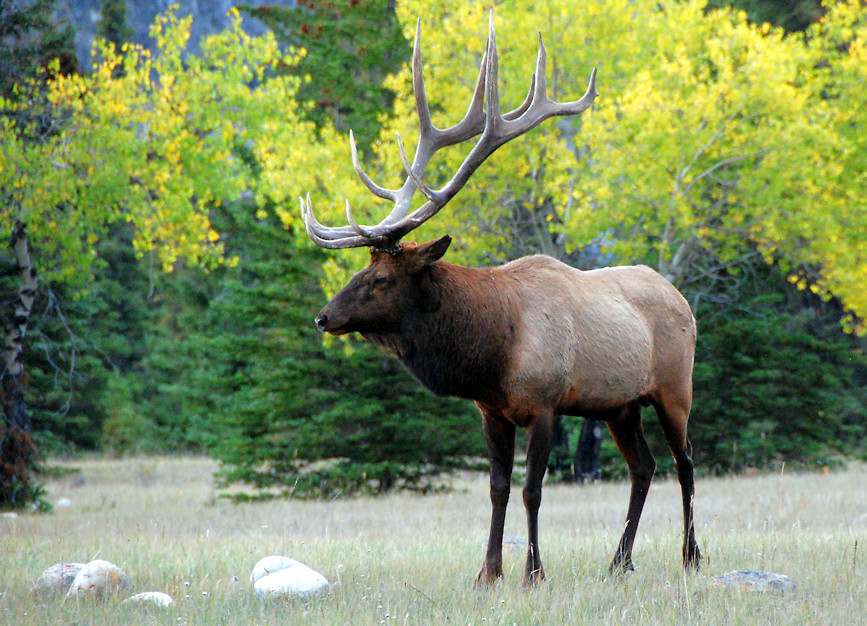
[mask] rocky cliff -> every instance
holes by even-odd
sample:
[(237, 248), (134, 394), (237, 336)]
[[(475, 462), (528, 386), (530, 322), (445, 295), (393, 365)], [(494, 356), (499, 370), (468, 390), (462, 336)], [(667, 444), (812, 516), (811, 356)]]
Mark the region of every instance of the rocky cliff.
[[(156, 15), (165, 11), (172, 5), (178, 5), (177, 15), (182, 16), (193, 15), (193, 20), (189, 50), (195, 53), (198, 49), (198, 41), (205, 35), (220, 31), (229, 24), (227, 13), (232, 6), (245, 4), (257, 6), (261, 4), (296, 5), (295, 0), (270, 0), (266, 2), (251, 0), (244, 2), (236, 2), (229, 0), (128, 0), (130, 25), (134, 31), (134, 42), (152, 49), (155, 43), (149, 36), (149, 29)], [(67, 19), (76, 29), (76, 49), (82, 68), (89, 68), (91, 64), (90, 52), (93, 41), (96, 36), (100, 17), (101, 0), (57, 0), (58, 18)], [(258, 21), (245, 17), (244, 21), (245, 27), (250, 34), (261, 34), (264, 28)]]

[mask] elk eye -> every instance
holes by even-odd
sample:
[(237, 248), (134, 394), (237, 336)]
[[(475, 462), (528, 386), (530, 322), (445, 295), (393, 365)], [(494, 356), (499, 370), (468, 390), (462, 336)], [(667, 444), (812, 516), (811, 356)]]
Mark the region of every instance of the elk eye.
[(388, 279), (386, 277), (380, 276), (374, 280), (373, 285), (374, 288), (379, 288), (383, 287), (388, 283)]

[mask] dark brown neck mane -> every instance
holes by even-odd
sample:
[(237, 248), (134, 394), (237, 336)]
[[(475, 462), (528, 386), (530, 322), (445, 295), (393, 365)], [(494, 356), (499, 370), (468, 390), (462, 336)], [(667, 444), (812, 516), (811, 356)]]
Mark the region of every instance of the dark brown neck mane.
[[(504, 278), (489, 270), (463, 267), (440, 261), (430, 267), (421, 281), (419, 301), (408, 307), (403, 325), (393, 332), (364, 335), (367, 339), (380, 345), (399, 359), (413, 376), (432, 392), (442, 396), (455, 396), (485, 402), (494, 402), (501, 395), (500, 386), (503, 371), (508, 364), (509, 347), (513, 344), (514, 314), (509, 302), (510, 291), (504, 283)], [(430, 306), (420, 306), (425, 301)]]

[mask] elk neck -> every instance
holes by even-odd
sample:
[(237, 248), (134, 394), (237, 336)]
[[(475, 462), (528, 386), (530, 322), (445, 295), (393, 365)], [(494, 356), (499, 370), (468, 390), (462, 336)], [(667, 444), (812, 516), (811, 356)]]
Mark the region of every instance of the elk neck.
[(501, 385), (504, 373), (510, 362), (511, 347), (514, 343), (517, 302), (507, 277), (491, 268), (470, 268), (439, 261), (427, 269), (420, 281), (419, 299), (408, 306), (401, 326), (393, 331), (364, 334), (367, 339), (382, 346), (400, 360), (411, 374), (436, 395), (460, 397), (483, 402), (495, 402), (503, 397)]

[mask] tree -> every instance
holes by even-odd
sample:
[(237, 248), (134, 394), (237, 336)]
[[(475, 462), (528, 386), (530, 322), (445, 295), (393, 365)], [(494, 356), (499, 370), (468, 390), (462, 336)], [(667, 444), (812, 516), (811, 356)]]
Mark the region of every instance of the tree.
[[(212, 268), (238, 261), (224, 256), (224, 244), (209, 222), (210, 208), (248, 192), (261, 207), (266, 198), (284, 204), (287, 187), (277, 178), (298, 168), (293, 178), (299, 185), (313, 186), (311, 172), (324, 170), (329, 157), (323, 141), (315, 142), (312, 126), (303, 120), (295, 97), (300, 81), (292, 77), (265, 77), (279, 63), (293, 63), (298, 55), (280, 53), (273, 37), (251, 38), (244, 33), (237, 17), (231, 29), (202, 43), (202, 57), (180, 58), (189, 33), (190, 20), (177, 20), (172, 13), (159, 17), (152, 30), (160, 51), (153, 58), (141, 47), (125, 46), (119, 52), (104, 42), (98, 48), (103, 61), (88, 76), (58, 74), (46, 86), (46, 100), (52, 106), (50, 133), (15, 116), (36, 102), (32, 91), (1, 106), (11, 113), (1, 120), (2, 151), (0, 158), (0, 224), (12, 237), (21, 286), (6, 325), (6, 372), (4, 394), (6, 417), (5, 439), (16, 443), (19, 432), (29, 432), (21, 387), (25, 333), (37, 282), (47, 283), (62, 282), (79, 288), (87, 284), (99, 262), (96, 245), (116, 224), (131, 224), (133, 245), (140, 255), (151, 254), (164, 270), (171, 271), (182, 257), (187, 264)], [(21, 466), (15, 449), (4, 445), (2, 503), (20, 507)], [(276, 214), (287, 226), (296, 218), (281, 207)], [(254, 152), (255, 162), (238, 157), (240, 147)]]
[(299, 63), (280, 69), (305, 80), (299, 89), (298, 99), (314, 102), (315, 106), (307, 110), (306, 115), (321, 128), (327, 124), (344, 133), (353, 130), (360, 144), (366, 147), (375, 139), (380, 127), (379, 118), (391, 109), (394, 93), (381, 83), (389, 73), (396, 71), (410, 51), (394, 13), (393, 2), (389, 0), (331, 0), (305, 2), (293, 7), (276, 5), (240, 6), (240, 10), (261, 21), (270, 28), (280, 42), (306, 51)]
[[(2, 276), (3, 300), (0, 312), (5, 336), (2, 377), (0, 381), (0, 403), (3, 407), (2, 438), (0, 442), (0, 500), (19, 507), (32, 500), (41, 508), (47, 508), (47, 504), (41, 500), (42, 489), (30, 482), (30, 472), (36, 466), (37, 454), (30, 433), (31, 419), (24, 405), (23, 397), (26, 381), (22, 358), (22, 345), (36, 295), (37, 281), (25, 224), (18, 222), (6, 233), (10, 238), (9, 259), (4, 259)], [(0, 0), (0, 99), (18, 99), (17, 84), (29, 80), (38, 86), (45, 77), (45, 66), (52, 63), (66, 71), (73, 71), (76, 65), (72, 41), (74, 33), (68, 26), (57, 26), (52, 19), (54, 0), (38, 0), (22, 3)], [(39, 116), (28, 108), (17, 108), (18, 123), (40, 126)], [(9, 278), (18, 285), (9, 292), (6, 287)], [(6, 116), (17, 107), (0, 106)], [(33, 91), (35, 100), (42, 97), (37, 86)], [(0, 199), (4, 189), (0, 185)]]

